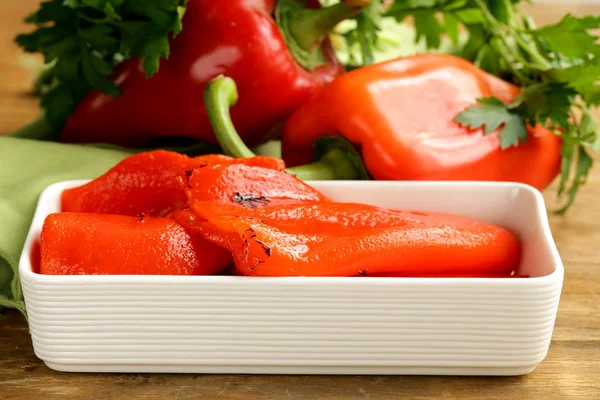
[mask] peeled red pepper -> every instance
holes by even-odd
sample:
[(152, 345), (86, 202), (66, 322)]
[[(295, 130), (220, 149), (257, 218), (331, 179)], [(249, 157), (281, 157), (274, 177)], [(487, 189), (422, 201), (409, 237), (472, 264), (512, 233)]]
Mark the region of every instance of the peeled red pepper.
[(263, 167), (238, 164), (218, 164), (188, 171), (181, 179), (182, 187), (189, 200), (190, 208), (173, 211), (169, 216), (191, 231), (198, 232), (198, 225), (204, 224), (205, 220), (193, 211), (194, 203), (202, 203), (206, 206), (214, 205), (220, 209), (229, 205), (235, 214), (239, 216), (254, 213), (256, 209), (265, 205), (328, 202), (328, 198), (315, 189), (291, 175)]
[(40, 237), (41, 260), (39, 273), (53, 275), (117, 275), (127, 274), (164, 275), (213, 275), (228, 267), (231, 262), (231, 255), (228, 251), (205, 240), (195, 232), (190, 233), (174, 220), (169, 218), (154, 218), (142, 216), (137, 217), (120, 215), (84, 213), (56, 213), (48, 216), (44, 223)]
[[(468, 218), (443, 214), (389, 210), (368, 205), (315, 200), (289, 199), (288, 195), (273, 190), (261, 191), (258, 186), (251, 187), (245, 203), (234, 194), (250, 189), (243, 179), (217, 182), (221, 189), (211, 188), (212, 192), (229, 193), (217, 202), (208, 199), (202, 186), (208, 176), (207, 169), (194, 170), (187, 190), (192, 213), (188, 210), (177, 220), (191, 231), (200, 232), (206, 239), (231, 251), (237, 268), (242, 274), (254, 276), (347, 276), (375, 274), (440, 275), (450, 276), (454, 274), (466, 276), (496, 275), (509, 276), (516, 268), (520, 254), (519, 241), (512, 233), (498, 226)], [(260, 168), (235, 165), (227, 168), (252, 169), (254, 178), (280, 176), (301, 185), (300, 181), (283, 173)]]
[(236, 159), (223, 155), (205, 155), (192, 158), (178, 153), (160, 150), (129, 156), (101, 176), (84, 185), (64, 191), (62, 197), (62, 212), (87, 212), (132, 215), (143, 213), (152, 216), (163, 216), (172, 211), (187, 207), (187, 197), (178, 179), (184, 172), (199, 167), (218, 164), (223, 165), (235, 163), (259, 166), (283, 171), (284, 165), (280, 159), (268, 157), (259, 157), (240, 159)]
[[(345, 0), (331, 7), (319, 8), (316, 0), (308, 1), (311, 10), (296, 0), (190, 0), (182, 22), (183, 30), (172, 42), (169, 58), (161, 62), (159, 71), (150, 79), (146, 78), (136, 58), (123, 62), (118, 68), (112, 80), (117, 84), (123, 94), (119, 97), (113, 97), (94, 90), (76, 108), (62, 130), (61, 142), (107, 142), (127, 146), (145, 145), (157, 137), (174, 136), (185, 137), (216, 143), (201, 99), (205, 83), (222, 72), (236, 79), (243, 99), (233, 111), (233, 119), (243, 139), (251, 146), (265, 140), (270, 130), (285, 119), (297, 108), (313, 96), (321, 87), (343, 71), (326, 36), (337, 23), (356, 14), (361, 8), (368, 4), (369, 0)], [(260, 101), (255, 100), (260, 91)]]
[(216, 165), (193, 169), (185, 174), (184, 183), (184, 188), (190, 202), (197, 201), (231, 204), (237, 204), (245, 208), (252, 209), (264, 204), (307, 202), (317, 202), (330, 201), (327, 197), (315, 189), (290, 174), (276, 170), (257, 166), (250, 166), (242, 164), (216, 164)]
[(559, 172), (561, 139), (550, 131), (538, 126), (529, 129), (527, 140), (519, 146), (501, 150), (498, 131), (484, 136), (482, 129), (470, 130), (453, 121), (457, 114), (476, 103), (477, 98), (495, 96), (506, 103), (518, 96), (519, 88), (485, 72), (466, 60), (454, 56), (438, 54), (421, 54), (361, 68), (340, 76), (312, 99), (297, 110), (286, 122), (282, 139), (282, 154), (288, 166), (301, 165), (312, 160), (314, 143), (321, 137), (328, 135), (340, 135), (360, 148), (366, 168), (373, 178), (381, 180), (477, 180), (522, 182), (541, 189), (547, 186)]

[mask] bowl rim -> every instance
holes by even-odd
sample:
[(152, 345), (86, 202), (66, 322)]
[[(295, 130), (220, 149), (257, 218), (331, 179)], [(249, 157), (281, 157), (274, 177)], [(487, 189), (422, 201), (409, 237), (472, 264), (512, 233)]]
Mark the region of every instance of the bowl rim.
[(250, 286), (293, 285), (303, 284), (316, 285), (354, 285), (360, 282), (366, 282), (370, 285), (388, 286), (392, 283), (402, 285), (408, 282), (413, 286), (448, 285), (469, 287), (473, 285), (498, 287), (526, 285), (544, 286), (554, 284), (558, 280), (562, 282), (564, 274), (564, 266), (552, 235), (543, 197), (539, 190), (529, 185), (515, 182), (472, 181), (306, 181), (307, 184), (327, 185), (333, 187), (360, 184), (375, 186), (437, 187), (442, 189), (459, 187), (500, 188), (512, 188), (526, 193), (534, 198), (536, 211), (531, 222), (539, 225), (542, 230), (544, 243), (553, 261), (555, 268), (553, 272), (545, 276), (522, 278), (448, 277), (278, 277), (258, 277), (215, 275), (182, 276), (164, 275), (45, 275), (34, 272), (32, 268), (31, 255), (37, 234), (36, 226), (40, 229), (47, 214), (42, 211), (42, 204), (47, 201), (56, 200), (56, 192), (87, 183), (89, 179), (59, 181), (49, 185), (40, 194), (19, 261), (19, 273), (22, 281), (47, 285), (58, 284), (91, 284), (95, 285), (134, 284), (196, 284), (200, 283), (215, 284), (242, 284)]

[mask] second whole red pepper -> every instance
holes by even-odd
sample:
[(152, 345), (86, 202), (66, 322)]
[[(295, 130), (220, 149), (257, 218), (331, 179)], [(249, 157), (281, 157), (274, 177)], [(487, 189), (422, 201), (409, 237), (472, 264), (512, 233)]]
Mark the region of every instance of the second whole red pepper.
[(366, 167), (372, 177), (379, 180), (469, 180), (521, 182), (543, 190), (559, 173), (561, 140), (559, 136), (541, 126), (529, 127), (527, 141), (502, 150), (498, 130), (485, 136), (482, 129), (472, 130), (454, 121), (455, 117), (469, 106), (475, 105), (478, 98), (494, 96), (508, 104), (520, 93), (518, 87), (487, 73), (468, 61), (454, 56), (438, 54), (422, 54), (415, 56), (402, 58), (352, 71), (337, 78), (309, 102), (296, 111), (286, 122), (282, 139), (282, 153), (287, 166), (301, 165), (312, 160), (314, 143), (321, 137), (329, 135), (341, 135), (360, 149)]
[(171, 51), (168, 59), (161, 62), (160, 69), (152, 78), (147, 79), (135, 58), (121, 64), (113, 78), (123, 94), (119, 97), (112, 97), (96, 90), (92, 91), (77, 107), (63, 128), (60, 139), (64, 142), (106, 142), (126, 146), (141, 146), (163, 137), (185, 137), (208, 142), (216, 142), (201, 99), (205, 84), (219, 74), (226, 74), (236, 79), (242, 99), (232, 113), (232, 118), (247, 145), (255, 145), (263, 142), (274, 128), (311, 97), (323, 86), (344, 70), (335, 57), (331, 44), (326, 38), (326, 33), (342, 20), (352, 16), (370, 1), (346, 1), (330, 7), (316, 9), (318, 1), (312, 0), (307, 3), (315, 9), (309, 9), (294, 0), (230, 0), (224, 1), (202, 0), (190, 0), (183, 21), (183, 30), (171, 43)]

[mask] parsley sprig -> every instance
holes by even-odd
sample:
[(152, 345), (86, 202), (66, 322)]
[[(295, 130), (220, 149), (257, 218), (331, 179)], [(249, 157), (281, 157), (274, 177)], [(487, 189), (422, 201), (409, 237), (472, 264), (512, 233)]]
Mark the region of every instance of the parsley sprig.
[(26, 22), (36, 25), (36, 29), (31, 33), (18, 35), (15, 40), (26, 52), (43, 53), (45, 63), (49, 66), (44, 72), (44, 87), (41, 92), (41, 105), (45, 112), (45, 117), (56, 132), (60, 129), (79, 102), (94, 88), (113, 96), (120, 95), (118, 87), (109, 78), (115, 67), (123, 60), (137, 55), (148, 78), (159, 69), (159, 60), (169, 56), (169, 33), (175, 35), (182, 30), (181, 21), (187, 0), (51, 0), (42, 3), (37, 11), (26, 18)]
[(362, 60), (362, 65), (368, 65), (374, 63), (374, 56), (373, 51), (377, 46), (377, 42), (379, 38), (379, 33), (381, 29), (380, 25), (384, 11), (384, 0), (372, 0), (370, 4), (354, 17), (356, 21), (356, 28), (350, 30), (343, 35), (349, 46), (353, 46), (356, 42), (359, 46)]
[(559, 200), (565, 204), (556, 211), (562, 214), (571, 206), (580, 187), (584, 182), (594, 162), (588, 151), (600, 147), (595, 121), (589, 109), (600, 104), (600, 46), (595, 35), (589, 31), (600, 28), (600, 17), (577, 17), (567, 15), (557, 23), (537, 28), (521, 7), (519, 0), (396, 0), (387, 13), (400, 21), (411, 16), (415, 27), (417, 40), (424, 39), (429, 49), (438, 49), (445, 35), (455, 42), (459, 42), (461, 26), (467, 32), (467, 39), (456, 54), (472, 61), (489, 72), (519, 85), (522, 89), (520, 95), (510, 104), (505, 104), (495, 97), (478, 99), (478, 103), (459, 114), (455, 120), (460, 124), (474, 128), (484, 127), (484, 133), (488, 134), (500, 128), (501, 148), (518, 145), (527, 139), (526, 130), (527, 124), (538, 124), (548, 127), (563, 138), (561, 175), (558, 192)]

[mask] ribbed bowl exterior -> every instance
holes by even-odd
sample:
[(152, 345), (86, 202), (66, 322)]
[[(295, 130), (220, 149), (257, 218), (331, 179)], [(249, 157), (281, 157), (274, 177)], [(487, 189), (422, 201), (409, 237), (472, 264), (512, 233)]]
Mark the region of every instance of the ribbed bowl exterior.
[[(525, 186), (508, 184), (371, 182), (318, 183), (319, 188), (341, 201), (353, 201), (367, 189), (374, 198), (360, 201), (381, 205), (383, 199), (389, 200), (390, 190), (411, 193), (412, 201), (405, 199), (396, 207), (468, 214), (508, 226), (520, 234), (524, 243), (524, 268), (533, 278), (258, 278), (223, 276), (44, 276), (32, 272), (29, 254), (46, 215), (57, 210), (58, 196), (65, 187), (77, 186), (78, 182), (65, 182), (50, 187), (42, 196), (20, 267), (32, 339), (36, 355), (52, 368), (67, 371), (242, 373), (518, 375), (531, 372), (546, 356), (552, 335), (563, 279), (563, 268), (549, 233), (543, 201), (537, 192)], [(480, 209), (465, 213), (464, 205), (435, 207), (430, 192), (438, 192), (437, 198), (451, 198), (461, 191), (478, 198), (489, 212), (486, 219)], [(490, 203), (495, 196), (496, 214), (492, 215)], [(536, 213), (523, 218), (536, 207)]]

